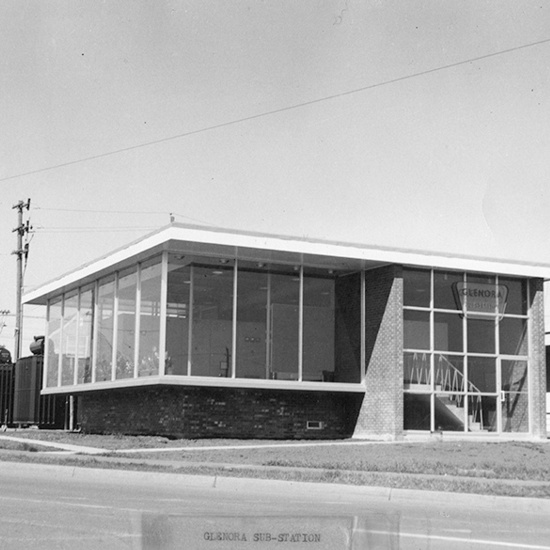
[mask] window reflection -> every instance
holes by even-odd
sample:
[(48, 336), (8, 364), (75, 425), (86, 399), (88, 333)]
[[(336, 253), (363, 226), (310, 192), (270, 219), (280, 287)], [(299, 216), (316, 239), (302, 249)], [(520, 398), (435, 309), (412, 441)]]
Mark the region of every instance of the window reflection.
[(134, 369), (136, 306), (137, 274), (135, 268), (121, 273), (118, 280), (117, 335), (116, 372), (116, 379), (130, 378), (134, 376)]
[(165, 374), (170, 375), (184, 375), (188, 374), (189, 348), (189, 332), (191, 288), (191, 274), (192, 268), (189, 264), (189, 260), (185, 258), (171, 257), (168, 266), (168, 286), (166, 332), (166, 361)]
[(334, 311), (335, 295), (334, 288), (335, 284), (333, 279), (316, 278), (304, 276), (303, 319), (303, 380), (311, 380), (320, 381), (329, 379), (334, 380), (334, 338), (335, 334), (334, 327)]
[(434, 313), (434, 331), (435, 349), (441, 351), (446, 351), (461, 352), (463, 349), (463, 322), (462, 317), (457, 314), (441, 313)]
[(98, 290), (98, 313), (97, 317), (98, 329), (97, 354), (95, 365), (95, 381), (101, 381), (112, 380), (113, 337), (114, 321), (113, 317), (114, 313), (114, 295), (115, 287), (114, 280), (107, 280), (100, 282)]
[(404, 345), (406, 349), (430, 349), (430, 316), (429, 312), (418, 311), (414, 310), (404, 310)]
[(293, 273), (271, 273), (270, 315), (271, 343), (271, 356), (270, 361), (271, 377), (277, 379), (298, 380), (299, 370), (299, 311), (300, 289), (300, 276), (298, 271)]
[(430, 307), (430, 271), (422, 270), (407, 269), (403, 271), (404, 297), (404, 306), (426, 307)]
[(501, 354), (512, 355), (527, 355), (527, 320), (519, 318), (508, 318), (504, 317), (500, 322), (499, 342)]
[(160, 318), (161, 303), (161, 265), (160, 258), (156, 258), (142, 265), (140, 274), (141, 282), (139, 328), (138, 374), (139, 377), (146, 376), (158, 375), (159, 371)]
[(268, 301), (269, 277), (268, 272), (257, 272), (239, 269), (238, 274), (237, 301), (237, 339), (236, 362), (236, 377), (241, 378), (258, 378), (263, 379), (267, 378), (267, 338), (266, 340), (268, 318), (267, 305)]
[(77, 350), (78, 350), (78, 366), (77, 383), (87, 383), (91, 382), (91, 365), (92, 351), (93, 329), (93, 315), (94, 293), (93, 289), (81, 291), (79, 313), (79, 324)]
[(75, 294), (65, 299), (63, 307), (63, 321), (61, 351), (61, 366), (62, 370), (61, 381), (61, 385), (70, 385), (74, 384), (76, 352), (76, 334), (77, 324), (78, 302), (78, 295)]
[(60, 353), (61, 333), (62, 303), (62, 299), (58, 298), (50, 303), (49, 310), (48, 324), (47, 365), (47, 378), (46, 383), (47, 387), (56, 387), (58, 384), (58, 378)]
[(192, 364), (191, 373), (196, 376), (230, 377), (232, 360), (232, 321), (233, 299), (233, 266), (193, 266), (192, 341)]

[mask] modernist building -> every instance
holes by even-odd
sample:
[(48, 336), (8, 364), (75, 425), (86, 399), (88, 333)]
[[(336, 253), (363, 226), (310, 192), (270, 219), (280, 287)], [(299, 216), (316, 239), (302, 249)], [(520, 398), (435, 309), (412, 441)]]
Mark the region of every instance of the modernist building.
[(190, 437), (317, 438), (361, 437), (398, 438), (408, 434), (437, 432), (475, 436), (540, 438), (546, 436), (546, 385), (542, 281), (550, 276), (549, 266), (418, 252), (173, 224), (35, 290), (25, 297), (25, 303), (48, 305), (43, 393), (73, 396), (78, 424), (87, 432), (151, 433)]

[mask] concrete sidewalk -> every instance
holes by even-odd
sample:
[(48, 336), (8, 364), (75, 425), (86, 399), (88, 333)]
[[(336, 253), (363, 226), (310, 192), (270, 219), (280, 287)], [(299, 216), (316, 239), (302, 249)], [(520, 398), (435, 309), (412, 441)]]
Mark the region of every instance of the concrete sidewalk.
[(32, 445), (38, 445), (42, 447), (50, 447), (72, 453), (93, 454), (104, 454), (110, 452), (109, 450), (103, 449), (78, 445), (74, 445), (54, 442), (37, 439), (22, 438), (1, 434), (0, 439)]

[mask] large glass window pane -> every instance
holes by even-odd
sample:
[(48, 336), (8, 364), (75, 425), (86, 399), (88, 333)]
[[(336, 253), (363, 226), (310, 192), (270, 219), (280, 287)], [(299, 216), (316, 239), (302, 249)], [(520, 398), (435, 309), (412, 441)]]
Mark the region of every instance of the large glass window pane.
[(505, 360), (501, 360), (501, 375), (502, 391), (507, 392), (528, 392), (527, 371), (527, 361)]
[(511, 314), (526, 315), (527, 313), (527, 281), (523, 279), (516, 279), (503, 277), (499, 277), (499, 285), (503, 285), (508, 289), (507, 296), (506, 305), (503, 309), (503, 313)]
[(527, 347), (527, 319), (515, 318), (503, 318), (499, 324), (499, 335), (500, 353), (507, 355), (527, 355), (528, 351)]
[(116, 379), (132, 378), (134, 374), (135, 335), (136, 315), (136, 299), (137, 279), (136, 266), (119, 274), (118, 285), (117, 333), (116, 374)]
[(467, 323), (467, 348), (469, 352), (478, 353), (486, 353), (490, 354), (495, 353), (495, 317), (490, 317), (486, 319), (472, 319), (468, 318)]
[(95, 381), (99, 381), (112, 380), (112, 374), (113, 337), (114, 323), (114, 295), (115, 287), (114, 280), (106, 280), (99, 283), (98, 294), (98, 311), (96, 316), (98, 325), (97, 358), (95, 363), (96, 367)]
[(445, 351), (461, 352), (463, 349), (463, 320), (461, 316), (457, 314), (445, 313), (440, 313), (436, 312), (434, 315), (434, 345), (436, 350)]
[(335, 332), (334, 307), (335, 302), (334, 279), (329, 279), (304, 276), (303, 319), (303, 380), (331, 381), (335, 380), (334, 358)]
[(78, 383), (87, 383), (91, 382), (91, 370), (93, 330), (93, 315), (94, 293), (94, 289), (89, 289), (81, 291), (79, 313), (78, 348), (78, 370), (77, 379)]
[(434, 307), (440, 309), (463, 309), (459, 306), (457, 306), (456, 293), (457, 292), (456, 285), (463, 282), (463, 273), (436, 271), (434, 271)]
[(468, 312), (469, 319), (477, 316), (483, 319), (485, 315), (496, 315), (498, 304), (496, 281), (495, 276), (485, 275), (477, 275), (467, 274), (465, 287), (460, 294)]
[(413, 352), (415, 353), (407, 352), (404, 355), (404, 377), (403, 375), (404, 388), (408, 390), (431, 390), (431, 369), (430, 354)]
[(404, 393), (404, 430), (420, 430), (427, 431), (431, 430), (431, 395), (427, 393), (426, 394), (416, 393)]
[(434, 381), (436, 391), (450, 392), (454, 393), (459, 392), (463, 392), (465, 388), (464, 377), (464, 358), (459, 356), (436, 354), (434, 362)]
[(468, 399), (468, 430), (472, 432), (481, 431), (479, 430), (492, 432), (497, 431), (497, 398), (492, 396), (480, 395), (471, 395)]
[(175, 256), (169, 258), (168, 276), (166, 335), (166, 350), (167, 354), (165, 371), (167, 375), (188, 375), (189, 318), (190, 311), (191, 268), (187, 263), (187, 259)]
[(139, 331), (138, 376), (147, 376), (158, 375), (159, 371), (160, 320), (161, 300), (161, 276), (162, 270), (160, 257), (142, 264), (140, 272), (141, 288)]
[(436, 431), (455, 431), (460, 432), (464, 431), (466, 418), (465, 409), (465, 400), (463, 394), (454, 394), (436, 393), (434, 400), (434, 423)]
[(405, 349), (430, 349), (430, 316), (429, 312), (410, 310), (404, 310), (404, 345)]
[(267, 331), (268, 277), (267, 272), (256, 272), (243, 269), (239, 269), (237, 287), (237, 338), (236, 361), (236, 376), (240, 378), (250, 378), (263, 379), (267, 378), (267, 352), (266, 335)]
[(529, 398), (528, 393), (508, 392), (504, 392), (501, 402), (502, 422), (502, 432), (524, 433), (529, 431)]
[(475, 394), (476, 393), (496, 393), (496, 361), (494, 358), (469, 356), (468, 359), (468, 392)]
[(56, 387), (58, 384), (59, 362), (60, 355), (61, 331), (62, 309), (62, 299), (58, 298), (50, 302), (49, 308), (47, 334), (48, 334), (48, 342), (47, 346), (48, 350), (47, 361), (47, 378), (46, 383), (47, 387)]
[(197, 376), (230, 377), (232, 360), (232, 331), (234, 274), (232, 265), (225, 264), (220, 266), (193, 266), (192, 343), (192, 363), (191, 374)]
[(270, 369), (272, 378), (277, 379), (297, 380), (299, 368), (299, 314), (300, 280), (299, 272), (285, 274), (287, 273), (271, 272), (270, 299), (271, 360)]
[[(338, 359), (333, 365), (334, 375), (329, 371), (322, 370), (323, 380), (330, 381), (357, 383), (361, 381), (361, 277), (360, 273), (336, 277), (334, 284), (335, 314), (335, 354)], [(325, 297), (330, 296), (328, 289), (323, 292)], [(334, 353), (330, 359), (334, 360)]]
[(404, 306), (429, 307), (430, 305), (430, 271), (409, 269), (403, 269), (404, 287)]
[(74, 384), (75, 365), (76, 357), (76, 337), (78, 305), (78, 293), (65, 298), (63, 309), (63, 321), (61, 351), (61, 366), (62, 370), (61, 385), (70, 385)]

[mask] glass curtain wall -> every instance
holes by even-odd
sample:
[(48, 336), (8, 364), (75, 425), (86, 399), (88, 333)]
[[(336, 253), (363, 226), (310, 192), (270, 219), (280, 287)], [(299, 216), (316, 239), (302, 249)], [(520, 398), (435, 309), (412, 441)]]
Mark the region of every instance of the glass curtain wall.
[(302, 276), (301, 267), (274, 265), (240, 261), (236, 270), (233, 262), (213, 260), (211, 265), (206, 264), (204, 259), (171, 255), (168, 267), (168, 297), (166, 327), (166, 347), (170, 366), (167, 374), (258, 379), (357, 382), (361, 380), (360, 358), (361, 350), (361, 274), (334, 274), (327, 270), (307, 268)]
[(166, 263), (166, 276), (163, 283), (163, 264), (160, 256), (113, 274), (61, 298), (53, 299), (49, 305), (47, 379), (48, 387), (159, 375), (163, 366), (165, 375), (359, 383), (361, 379), (361, 273), (335, 273), (331, 270), (246, 262), (169, 254)]
[(496, 432), (505, 431), (526, 432), (529, 428), (528, 416), (527, 365), (527, 284), (526, 280), (464, 273), (406, 269), (404, 275), (404, 383), (405, 429), (413, 430), (470, 431)]

